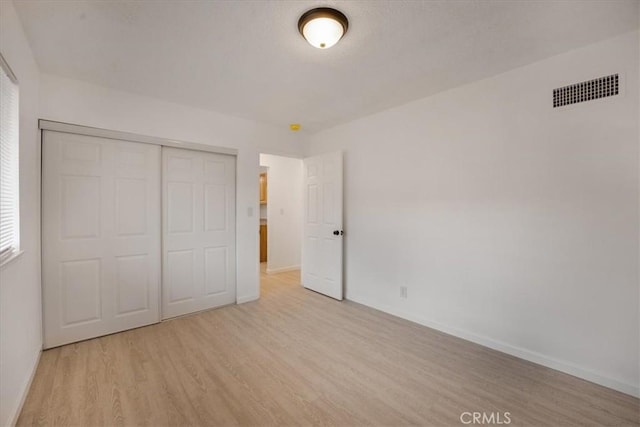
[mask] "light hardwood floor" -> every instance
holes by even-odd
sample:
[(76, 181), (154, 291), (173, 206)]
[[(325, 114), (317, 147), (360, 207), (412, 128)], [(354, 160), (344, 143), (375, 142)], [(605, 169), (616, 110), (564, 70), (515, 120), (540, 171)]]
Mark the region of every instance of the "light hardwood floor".
[(634, 398), (350, 302), (338, 302), (299, 287), (299, 272), (263, 275), (261, 300), (209, 311), (126, 332), (45, 351), (17, 425), (63, 425), (86, 426), (111, 425), (308, 425), (312, 424), (351, 425), (459, 425), (462, 411), (510, 412), (511, 425), (638, 425), (640, 421), (640, 401)]

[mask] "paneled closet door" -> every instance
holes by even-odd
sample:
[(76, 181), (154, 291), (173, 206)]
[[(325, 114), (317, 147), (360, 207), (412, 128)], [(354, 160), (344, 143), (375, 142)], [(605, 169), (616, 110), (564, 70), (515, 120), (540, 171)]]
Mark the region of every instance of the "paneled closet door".
[(50, 131), (43, 131), (43, 140), (42, 205), (44, 337), (44, 347), (48, 348), (158, 322), (160, 301), (161, 213), (161, 150), (159, 146)]
[(163, 268), (162, 317), (169, 318), (236, 302), (235, 176), (235, 157), (196, 151), (163, 147), (163, 197)]

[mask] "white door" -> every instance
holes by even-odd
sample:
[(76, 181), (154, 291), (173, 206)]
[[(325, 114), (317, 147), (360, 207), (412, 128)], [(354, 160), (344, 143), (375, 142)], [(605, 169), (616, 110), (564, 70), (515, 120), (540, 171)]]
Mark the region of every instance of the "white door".
[(215, 307), (236, 303), (235, 202), (235, 157), (226, 155), (163, 147), (163, 286), (162, 311), (164, 319)]
[(44, 338), (44, 347), (48, 348), (145, 325), (159, 321), (160, 260), (161, 251), (160, 234), (160, 147), (158, 146), (50, 131), (43, 131), (42, 207)]
[(321, 293), (339, 300), (343, 299), (342, 263), (343, 247), (342, 243), (343, 171), (342, 152), (335, 152), (304, 159), (304, 230), (302, 250), (302, 283), (304, 287)]

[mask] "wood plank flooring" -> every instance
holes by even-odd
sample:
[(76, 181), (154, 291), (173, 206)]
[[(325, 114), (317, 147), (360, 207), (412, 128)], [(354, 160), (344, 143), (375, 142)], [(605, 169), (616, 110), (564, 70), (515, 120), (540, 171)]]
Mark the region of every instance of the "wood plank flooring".
[(389, 425), (461, 425), (461, 412), (510, 413), (511, 425), (640, 425), (640, 401), (627, 395), (485, 348), (350, 302), (338, 302), (300, 287), (298, 271), (273, 275), (263, 275), (260, 301), (209, 311), (163, 323), (45, 351), (17, 425), (128, 426), (191, 425), (195, 426), (234, 425)]

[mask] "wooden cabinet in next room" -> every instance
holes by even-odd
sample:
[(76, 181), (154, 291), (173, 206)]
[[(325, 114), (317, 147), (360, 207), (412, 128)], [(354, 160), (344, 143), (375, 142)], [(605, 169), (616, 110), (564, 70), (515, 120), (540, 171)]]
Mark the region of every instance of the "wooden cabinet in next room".
[(260, 224), (260, 262), (267, 262), (267, 225), (265, 224)]

